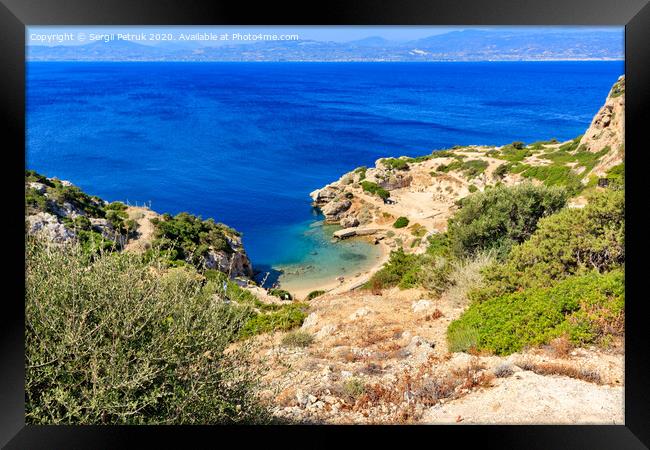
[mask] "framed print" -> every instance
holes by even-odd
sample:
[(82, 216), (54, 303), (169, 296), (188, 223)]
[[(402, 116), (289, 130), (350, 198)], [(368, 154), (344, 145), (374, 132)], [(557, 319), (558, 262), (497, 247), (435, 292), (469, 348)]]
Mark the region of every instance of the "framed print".
[(25, 240), (11, 239), (6, 324), (3, 333), (3, 445), (14, 448), (141, 446), (152, 438), (169, 447), (196, 435), (208, 439), (253, 428), (256, 437), (267, 439), (279, 433), (336, 433), (380, 440), (393, 435), (476, 440), (489, 447), (558, 448), (643, 448), (650, 442), (642, 270), (643, 128), (647, 118), (649, 8), (643, 0), (620, 4), (574, 1), (524, 5), (501, 0), (481, 2), (334, 2), (308, 11), (305, 5), (235, 5), (223, 2), (3, 2), (3, 93), (11, 192), (7, 215)]

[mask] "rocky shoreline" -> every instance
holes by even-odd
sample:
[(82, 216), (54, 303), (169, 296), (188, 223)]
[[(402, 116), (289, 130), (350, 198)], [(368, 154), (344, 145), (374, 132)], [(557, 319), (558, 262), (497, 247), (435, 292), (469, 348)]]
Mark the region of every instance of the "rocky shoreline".
[[(87, 239), (95, 233), (106, 241), (105, 247), (120, 250), (143, 252), (150, 248), (155, 236), (154, 222), (164, 220), (164, 216), (148, 208), (131, 206), (118, 202), (110, 203), (98, 197), (85, 194), (71, 182), (53, 177), (48, 178), (30, 171), (26, 176), (25, 187), (28, 203), (25, 216), (26, 224), (26, 232), (31, 235), (37, 235), (57, 244), (63, 244)], [(254, 275), (252, 263), (245, 251), (240, 234), (223, 227), (226, 248), (209, 247), (205, 253), (202, 263), (206, 269), (216, 270), (229, 274), (232, 278), (241, 277), (252, 279)]]

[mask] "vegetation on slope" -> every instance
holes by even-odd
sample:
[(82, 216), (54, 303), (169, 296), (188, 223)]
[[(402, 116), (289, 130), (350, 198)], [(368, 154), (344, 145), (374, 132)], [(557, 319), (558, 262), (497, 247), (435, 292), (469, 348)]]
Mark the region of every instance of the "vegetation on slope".
[(591, 192), (588, 204), (583, 209), (567, 208), (539, 221), (537, 229), (528, 240), (514, 246), (505, 260), (488, 266), (483, 269), (483, 285), (468, 294), (472, 302), (466, 312), (448, 328), (449, 348), (460, 350), (472, 348), (505, 354), (520, 350), (526, 346), (546, 343), (562, 334), (577, 344), (595, 343), (607, 344), (613, 336), (621, 336), (623, 331), (624, 293), (624, 190), (608, 189)]
[(267, 422), (269, 415), (256, 397), (258, 377), (254, 368), (246, 363), (245, 345), (227, 354), (224, 349), (239, 337), (250, 321), (252, 309), (236, 302), (229, 304), (213, 300), (213, 286), (189, 267), (167, 270), (161, 258), (152, 259), (128, 252), (103, 253), (90, 263), (77, 244), (56, 247), (29, 236), (26, 248), (26, 422), (33, 424), (198, 424)]
[[(91, 257), (101, 251), (119, 250), (124, 238), (129, 236), (137, 230), (137, 224), (134, 220), (128, 219), (128, 215), (124, 212), (127, 206), (120, 202), (115, 202), (108, 204), (98, 197), (88, 195), (75, 186), (63, 184), (60, 180), (53, 178), (48, 178), (32, 170), (25, 170), (25, 205), (26, 215), (32, 215), (42, 212), (54, 215), (69, 229), (73, 231), (86, 256)], [(93, 226), (90, 219), (106, 219), (111, 228), (110, 232), (104, 230), (105, 235)], [(75, 211), (77, 216), (73, 219), (66, 211)]]
[(220, 223), (215, 223), (213, 219), (203, 220), (199, 217), (183, 212), (173, 216), (164, 213), (161, 220), (153, 218), (152, 222), (155, 227), (153, 246), (157, 247), (164, 251), (168, 259), (176, 264), (189, 263), (200, 268), (209, 250), (222, 251), (229, 253), (234, 252), (228, 241), (228, 236), (240, 236), (238, 232)]

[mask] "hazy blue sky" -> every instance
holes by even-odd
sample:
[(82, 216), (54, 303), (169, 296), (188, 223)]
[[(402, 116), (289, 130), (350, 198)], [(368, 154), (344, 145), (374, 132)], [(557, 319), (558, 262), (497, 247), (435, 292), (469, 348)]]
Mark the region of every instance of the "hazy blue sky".
[[(165, 33), (169, 32), (182, 33), (210, 32), (214, 33), (289, 34), (297, 34), (300, 40), (311, 40), (345, 42), (376, 36), (395, 41), (407, 41), (463, 29), (502, 30), (537, 31), (560, 31), (569, 33), (576, 31), (614, 31), (623, 32), (624, 27), (603, 27), (517, 26), (458, 26), (454, 27), (442, 26), (293, 26), (268, 26), (264, 27), (254, 26), (152, 26), (148, 27), (140, 26), (119, 27), (115, 26), (29, 26), (26, 31), (26, 41), (28, 45), (73, 45), (88, 44), (87, 40), (80, 41), (75, 38), (79, 32), (87, 35), (91, 33)], [(33, 39), (34, 35), (55, 34), (73, 33), (75, 40), (58, 42), (53, 40), (49, 43)], [(147, 41), (138, 43), (155, 45), (156, 42)], [(199, 43), (205, 45), (215, 45), (215, 42)]]

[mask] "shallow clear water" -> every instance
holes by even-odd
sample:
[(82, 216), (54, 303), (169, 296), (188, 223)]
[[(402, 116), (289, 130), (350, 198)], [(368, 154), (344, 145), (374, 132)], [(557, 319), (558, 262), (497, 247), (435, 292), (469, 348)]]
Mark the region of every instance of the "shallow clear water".
[(557, 138), (564, 141), (583, 133), (624, 67), (622, 62), (366, 63), (124, 63), (30, 62), (27, 66), (27, 166), (44, 174), (70, 180), (88, 192), (112, 201), (150, 202), (154, 211), (175, 213), (186, 211), (223, 222), (243, 232), (246, 248), (257, 269), (316, 266), (312, 273), (335, 272), (340, 267), (360, 267), (372, 260), (370, 246), (358, 240), (332, 245), (326, 237), (312, 235), (311, 223), (320, 219), (310, 206), (309, 193), (361, 165), (372, 165), (378, 157), (406, 155), (415, 156), (455, 145), (480, 144), (500, 145), (517, 140), (528, 142)]

